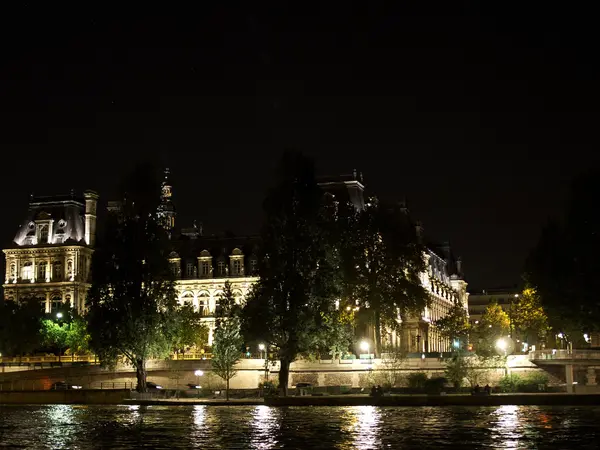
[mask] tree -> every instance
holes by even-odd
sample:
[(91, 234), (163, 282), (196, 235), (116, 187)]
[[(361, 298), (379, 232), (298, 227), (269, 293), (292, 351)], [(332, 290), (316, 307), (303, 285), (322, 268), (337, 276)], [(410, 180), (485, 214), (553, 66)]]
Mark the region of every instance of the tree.
[(477, 326), (473, 328), (473, 335), (475, 343), (475, 350), (477, 354), (484, 357), (496, 355), (497, 351), (496, 347), (498, 339), (508, 335), (510, 326), (510, 322), (508, 314), (499, 306), (497, 302), (491, 302), (486, 308)]
[(217, 311), (216, 329), (213, 344), (213, 357), (211, 361), (214, 372), (226, 382), (226, 399), (229, 400), (229, 391), (230, 379), (234, 377), (237, 372), (234, 368), (236, 363), (240, 360), (242, 353), (241, 348), (244, 343), (240, 333), (240, 329), (239, 308), (235, 300), (230, 282), (226, 280), (222, 295), (219, 301), (219, 307)]
[(87, 330), (87, 324), (84, 318), (71, 309), (65, 309), (60, 319), (55, 316), (46, 316), (41, 323), (41, 331), (42, 344), (47, 347), (57, 350), (60, 356), (64, 354), (67, 348), (73, 356), (78, 353), (87, 353), (89, 350), (89, 344), (90, 336)]
[(600, 262), (597, 255), (600, 244), (600, 235), (598, 231), (600, 224), (600, 211), (593, 207), (600, 193), (600, 170), (596, 169), (584, 174), (574, 180), (565, 210), (564, 218), (551, 220), (544, 228), (539, 241), (529, 256), (526, 266), (526, 280), (539, 296), (543, 307), (547, 314), (549, 324), (555, 333), (562, 333), (569, 343), (579, 344), (582, 340), (583, 334), (600, 331), (600, 304), (597, 300), (597, 292), (596, 279), (600, 269)]
[(321, 360), (325, 356), (329, 356), (333, 359), (338, 359), (348, 352), (354, 338), (354, 315), (352, 310), (346, 310), (345, 308), (335, 309), (333, 304), (330, 310), (321, 312), (321, 317), (318, 322), (316, 332), (312, 337), (312, 341), (306, 353), (309, 358), (313, 357)]
[(458, 340), (459, 344), (459, 348), (463, 348), (468, 342), (470, 326), (467, 311), (463, 305), (459, 302), (455, 302), (448, 312), (447, 315), (436, 321), (435, 326), (442, 337), (451, 341)]
[(372, 198), (362, 211), (347, 216), (345, 239), (343, 240), (342, 257), (345, 285), (345, 294), (353, 302), (359, 304), (362, 310), (368, 310), (374, 327), (375, 335), (375, 354), (379, 355), (382, 344), (382, 329), (400, 330), (400, 319), (404, 320), (412, 314), (419, 314), (430, 301), (429, 295), (422, 285), (420, 278), (425, 269), (424, 249), (406, 211), (398, 206), (387, 206)]
[(522, 292), (512, 307), (512, 326), (515, 332), (515, 336), (524, 342), (531, 344), (537, 343), (538, 339), (543, 339), (549, 330), (548, 319), (542, 306), (541, 301), (535, 290), (530, 287), (526, 287)]
[(310, 348), (312, 336), (316, 333), (323, 312), (328, 312), (339, 294), (337, 254), (331, 232), (335, 227), (335, 210), (325, 203), (324, 196), (315, 179), (313, 162), (297, 153), (286, 153), (281, 164), (280, 181), (268, 194), (264, 204), (265, 220), (261, 234), (262, 240), (261, 257), (259, 261), (259, 280), (253, 289), (244, 308), (243, 317), (244, 333), (248, 341), (264, 342), (277, 351), (280, 363), (279, 382), (283, 395), (287, 395), (290, 363), (300, 354)]
[(177, 302), (173, 276), (169, 269), (168, 256), (170, 249), (166, 232), (156, 216), (159, 194), (158, 184), (151, 167), (139, 165), (124, 186), (122, 209), (119, 215), (109, 217), (104, 238), (93, 257), (92, 285), (88, 293), (88, 327), (91, 338), (91, 345), (103, 364), (114, 366), (120, 357), (124, 357), (136, 370), (138, 392), (146, 392), (146, 363), (148, 359), (167, 357), (176, 343), (180, 326), (177, 322), (179, 309)]
[(185, 352), (186, 348), (193, 347), (202, 349), (208, 343), (208, 328), (202, 320), (202, 314), (194, 309), (193, 305), (185, 304), (176, 309), (174, 322), (176, 326), (174, 333), (174, 339), (173, 348)]
[(19, 303), (12, 301), (8, 301), (0, 302), (0, 354), (7, 355), (22, 356), (34, 352), (41, 344), (42, 338), (40, 332), (41, 321), (44, 315), (38, 300), (32, 298), (23, 300)]

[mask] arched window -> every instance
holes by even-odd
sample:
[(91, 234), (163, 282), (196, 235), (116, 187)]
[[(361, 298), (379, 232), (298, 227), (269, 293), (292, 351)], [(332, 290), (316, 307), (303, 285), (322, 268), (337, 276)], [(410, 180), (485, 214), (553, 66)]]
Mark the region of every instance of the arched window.
[(193, 306), (193, 297), (194, 297), (192, 292), (186, 291), (188, 292), (184, 292), (181, 298), (181, 304), (184, 305)]
[(198, 298), (198, 310), (201, 314), (201, 315), (205, 316), (209, 315), (209, 302), (210, 296), (208, 292), (204, 291), (203, 291), (199, 293)]
[(53, 292), (51, 296), (51, 305), (50, 312), (59, 311), (63, 308), (63, 305), (62, 296), (60, 292)]
[(233, 297), (234, 295), (236, 305), (241, 305), (241, 304), (243, 300), (243, 295), (241, 291), (242, 290), (234, 290), (233, 293)]

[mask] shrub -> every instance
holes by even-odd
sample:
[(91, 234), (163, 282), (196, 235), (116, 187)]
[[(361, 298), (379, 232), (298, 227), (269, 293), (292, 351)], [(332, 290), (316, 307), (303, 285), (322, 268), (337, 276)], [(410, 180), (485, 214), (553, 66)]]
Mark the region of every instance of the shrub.
[(438, 394), (444, 390), (444, 387), (447, 382), (447, 379), (443, 377), (436, 377), (429, 379), (425, 380), (425, 389), (427, 393)]
[(522, 379), (519, 375), (515, 374), (509, 374), (500, 379), (499, 385), (501, 392), (510, 393), (519, 391), (522, 385)]
[(520, 387), (521, 390), (527, 392), (536, 392), (540, 390), (545, 390), (549, 382), (549, 378), (547, 374), (543, 372), (532, 371), (528, 373), (523, 377), (521, 386)]
[(427, 374), (422, 372), (414, 372), (416, 373), (412, 373), (407, 376), (408, 387), (413, 388), (417, 388), (419, 389), (424, 388), (428, 379)]

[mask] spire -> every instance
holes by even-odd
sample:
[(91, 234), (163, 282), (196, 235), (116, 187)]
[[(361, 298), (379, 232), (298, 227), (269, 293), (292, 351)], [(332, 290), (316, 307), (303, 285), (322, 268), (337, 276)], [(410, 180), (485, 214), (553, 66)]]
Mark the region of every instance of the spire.
[(158, 210), (158, 215), (164, 226), (170, 233), (174, 227), (175, 217), (176, 214), (174, 206), (172, 202), (172, 187), (169, 180), (170, 172), (169, 168), (165, 168), (164, 173), (164, 178), (161, 185), (160, 204)]

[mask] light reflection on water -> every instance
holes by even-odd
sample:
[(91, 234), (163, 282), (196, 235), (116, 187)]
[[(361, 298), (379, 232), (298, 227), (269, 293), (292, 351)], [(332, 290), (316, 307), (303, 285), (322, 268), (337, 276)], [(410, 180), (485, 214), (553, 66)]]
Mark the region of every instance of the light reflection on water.
[(74, 406), (68, 405), (20, 406), (0, 406), (0, 447), (43, 448), (55, 449), (74, 448), (82, 449), (103, 448), (127, 449), (144, 446), (149, 448), (254, 449), (328, 449), (351, 450), (452, 447), (457, 448), (595, 448), (600, 438), (600, 407), (556, 407), (512, 406), (469, 408), (457, 407), (309, 407), (272, 408), (267, 406), (229, 407), (197, 406)]

